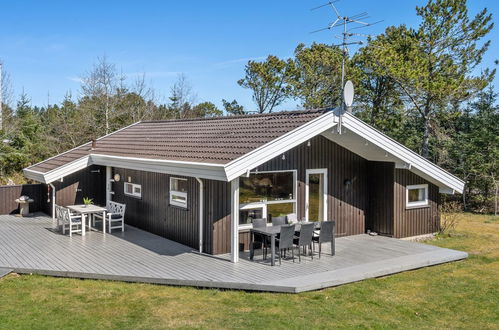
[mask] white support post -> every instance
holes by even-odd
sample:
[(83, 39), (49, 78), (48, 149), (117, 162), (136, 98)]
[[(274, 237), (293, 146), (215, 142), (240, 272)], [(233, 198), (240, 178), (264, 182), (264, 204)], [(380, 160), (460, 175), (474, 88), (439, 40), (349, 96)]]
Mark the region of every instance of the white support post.
[(239, 222), (239, 177), (231, 181), (231, 262), (237, 263), (239, 259), (239, 234), (238, 230)]
[(56, 191), (55, 187), (51, 182), (49, 185), (51, 189), (52, 193), (52, 219), (54, 220), (56, 215), (55, 214), (56, 196)]
[(106, 173), (105, 177), (106, 183), (106, 205), (107, 209), (109, 207), (109, 203), (111, 200), (111, 181), (112, 167), (108, 166), (106, 166)]
[(199, 184), (199, 252), (203, 254), (203, 231), (204, 211), (204, 184), (201, 178), (196, 178)]

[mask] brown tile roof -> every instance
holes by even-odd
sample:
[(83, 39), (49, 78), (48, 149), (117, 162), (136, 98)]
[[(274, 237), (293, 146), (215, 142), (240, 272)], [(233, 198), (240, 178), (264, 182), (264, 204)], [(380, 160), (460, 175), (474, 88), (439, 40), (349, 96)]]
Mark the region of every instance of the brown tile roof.
[(100, 154), (140, 158), (225, 164), (267, 143), (324, 114), (328, 110), (306, 110), (254, 115), (232, 116), (196, 119), (153, 121), (140, 122), (129, 127), (98, 139), (95, 150), (91, 150), (91, 142), (32, 166), (27, 169), (44, 173), (89, 154)]

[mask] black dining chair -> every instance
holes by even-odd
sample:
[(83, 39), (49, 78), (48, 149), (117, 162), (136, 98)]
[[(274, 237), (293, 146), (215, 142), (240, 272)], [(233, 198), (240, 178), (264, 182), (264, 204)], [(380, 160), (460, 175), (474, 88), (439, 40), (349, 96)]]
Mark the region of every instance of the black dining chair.
[(305, 252), (307, 247), (310, 248), (310, 252), (312, 260), (313, 260), (312, 240), (314, 232), (315, 224), (316, 223), (307, 223), (301, 225), (301, 228), (299, 233), (299, 237), (294, 239), (294, 244), (298, 246), (299, 254), (299, 260), (301, 263), (301, 249), (303, 246), (303, 248)]
[(278, 217), (272, 217), (272, 225), (275, 226), (285, 225), (286, 223), (286, 216), (280, 216)]
[(317, 242), (319, 246), (319, 259), (321, 255), (321, 249), (322, 243), (323, 243), (331, 242), (331, 255), (334, 256), (335, 254), (335, 240), (334, 236), (335, 226), (335, 222), (333, 221), (325, 221), (321, 223), (320, 231), (318, 236), (314, 236), (313, 239), (314, 247)]
[(293, 263), (294, 261), (294, 252), (295, 224), (290, 225), (281, 225), (279, 238), (276, 241), (276, 248), (279, 253), (279, 264), (281, 265), (282, 254), (291, 248)]
[[(262, 249), (262, 253), (263, 259), (267, 259), (267, 250), (270, 242), (267, 236), (257, 233), (253, 233), (254, 237), (253, 244), (253, 249)], [(252, 224), (253, 228), (265, 228), (267, 225), (267, 220), (265, 219), (260, 218), (256, 218), (252, 220)]]

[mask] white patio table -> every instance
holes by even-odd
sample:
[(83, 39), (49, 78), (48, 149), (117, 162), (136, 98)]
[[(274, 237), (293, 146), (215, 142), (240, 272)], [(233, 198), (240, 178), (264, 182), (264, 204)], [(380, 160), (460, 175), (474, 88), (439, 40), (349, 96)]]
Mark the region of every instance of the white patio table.
[[(95, 205), (85, 205), (82, 204), (78, 205), (73, 205), (67, 206), (67, 208), (73, 211), (82, 215), (82, 236), (85, 236), (85, 223), (87, 216), (89, 216), (95, 213), (102, 213), (103, 217), (103, 232), (105, 235), (106, 231), (106, 220), (105, 222), (107, 209), (104, 207), (99, 206)], [(91, 224), (89, 220), (89, 227), (91, 230)]]

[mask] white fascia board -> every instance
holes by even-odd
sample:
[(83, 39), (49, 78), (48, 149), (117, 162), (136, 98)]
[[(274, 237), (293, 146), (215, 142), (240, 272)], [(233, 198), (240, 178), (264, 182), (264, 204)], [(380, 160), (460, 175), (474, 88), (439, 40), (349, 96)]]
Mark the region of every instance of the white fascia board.
[[(64, 152), (48, 158), (35, 164), (31, 165), (23, 170), (26, 174), (26, 170), (33, 172), (37, 172), (29, 169), (32, 167), (34, 167), (40, 164), (55, 158), (61, 156), (70, 152), (78, 149), (92, 142), (93, 141), (90, 141)], [(140, 123), (140, 121), (139, 121), (110, 133), (101, 137), (96, 139), (96, 141), (98, 141), (102, 139), (117, 133)]]
[(223, 164), (221, 164), (174, 161), (151, 159), (130, 157), (114, 156), (99, 154), (90, 154), (92, 164), (137, 170), (151, 172), (161, 173), (184, 176), (223, 181), (227, 181)]
[(231, 181), (236, 178), (244, 174), (249, 170), (253, 169), (262, 164), (310, 139), (335, 126), (337, 121), (334, 111), (329, 111), (319, 117), (306, 123), (291, 131), (232, 161), (225, 166), (227, 181)]
[(25, 168), (24, 170), (23, 168), (23, 173), (26, 178), (33, 180), (37, 182), (43, 183), (47, 183), (45, 180), (44, 173), (36, 171), (35, 171)]
[(411, 165), (411, 171), (417, 169), (440, 183), (438, 186), (445, 189), (442, 191), (448, 191), (452, 190), (461, 193), (464, 188), (464, 182), (438, 166), (427, 160), (411, 150), (370, 126), (348, 113), (343, 114), (343, 125), (362, 137), (403, 161), (404, 162)]
[(62, 166), (48, 172), (44, 174), (45, 183), (50, 183), (58, 180), (66, 176), (81, 170), (91, 165), (92, 165), (91, 161), (88, 155), (78, 159), (74, 161)]

